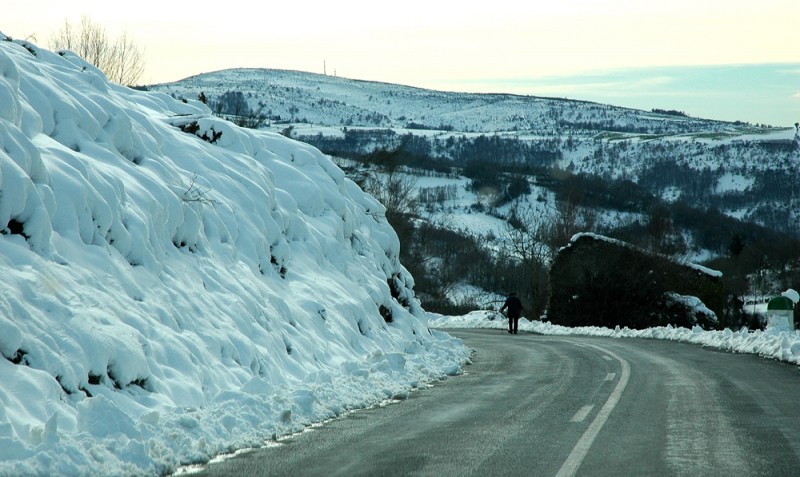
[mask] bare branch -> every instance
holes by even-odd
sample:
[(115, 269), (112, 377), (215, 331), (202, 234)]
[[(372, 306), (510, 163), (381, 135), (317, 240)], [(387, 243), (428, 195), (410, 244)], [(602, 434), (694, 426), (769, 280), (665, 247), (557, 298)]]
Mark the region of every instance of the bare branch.
[(208, 205), (216, 205), (216, 201), (207, 197), (209, 191), (208, 189), (204, 189), (197, 185), (198, 174), (195, 173), (181, 198), (184, 203), (198, 203)]
[(109, 37), (104, 27), (83, 16), (77, 31), (67, 20), (62, 28), (50, 38), (50, 48), (58, 50), (71, 50), (101, 70), (107, 77), (112, 82), (128, 85), (133, 85), (143, 76), (145, 63), (143, 52), (130, 38), (126, 32), (114, 41)]

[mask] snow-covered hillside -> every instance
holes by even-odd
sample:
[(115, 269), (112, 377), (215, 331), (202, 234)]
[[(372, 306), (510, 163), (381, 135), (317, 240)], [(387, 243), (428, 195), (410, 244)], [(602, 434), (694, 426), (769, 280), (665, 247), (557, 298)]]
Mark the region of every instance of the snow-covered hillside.
[(263, 128), (288, 134), (328, 152), (347, 156), (368, 154), (377, 149), (403, 149), (414, 156), (449, 161), (459, 165), (476, 160), (490, 160), (500, 164), (565, 170), (574, 173), (636, 182), (652, 194), (669, 202), (682, 201), (700, 208), (712, 208), (734, 217), (795, 235), (800, 234), (800, 196), (795, 179), (800, 168), (800, 151), (793, 141), (795, 127), (774, 128), (693, 118), (676, 111), (664, 110), (650, 112), (574, 100), (500, 94), (474, 94), (434, 91), (384, 83), (368, 82), (310, 73), (265, 69), (232, 69), (197, 75), (177, 82), (150, 86), (152, 90), (191, 100), (203, 95), (214, 110), (224, 114), (257, 113), (267, 117)]
[(0, 35), (0, 151), (0, 354), (0, 475), (91, 475), (160, 474), (238, 447), (253, 446), (354, 408), (372, 405), (458, 372), (469, 351), (449, 335), (431, 331), (412, 291), (413, 279), (398, 261), (398, 238), (383, 216), (383, 206), (363, 192), (317, 149), (271, 133), (241, 129), (216, 117), (199, 101), (180, 102), (162, 93), (135, 91), (107, 82), (103, 74), (70, 52), (59, 54)]
[(260, 111), (274, 122), (304, 125), (425, 129), (480, 133), (495, 133), (505, 131), (537, 135), (596, 134), (598, 130), (635, 130), (641, 133), (675, 134), (699, 131), (718, 132), (736, 131), (734, 124), (680, 116), (660, 114), (584, 101), (505, 94), (479, 94), (437, 91), (386, 83), (354, 80), (333, 76), (288, 70), (236, 68), (201, 74), (175, 82), (148, 86), (152, 90), (187, 98), (196, 98), (202, 93), (214, 104), (227, 92), (241, 92), (253, 111), (263, 107)]

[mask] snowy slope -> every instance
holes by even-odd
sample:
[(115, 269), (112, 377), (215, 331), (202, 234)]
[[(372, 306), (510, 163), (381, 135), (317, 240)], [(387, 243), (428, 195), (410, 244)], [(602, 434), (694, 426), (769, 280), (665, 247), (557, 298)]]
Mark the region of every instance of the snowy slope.
[(329, 126), (431, 129), (447, 129), (463, 132), (496, 133), (502, 131), (545, 135), (564, 134), (594, 135), (600, 130), (634, 129), (644, 133), (674, 134), (699, 131), (724, 132), (737, 130), (731, 123), (679, 116), (666, 115), (584, 101), (506, 94), (480, 94), (437, 91), (387, 83), (355, 80), (333, 76), (288, 70), (237, 68), (200, 74), (176, 82), (147, 86), (152, 90), (187, 98), (197, 98), (202, 91), (212, 104), (225, 92), (236, 91), (243, 93), (253, 110), (264, 105), (263, 113), (277, 123), (298, 123)]
[(398, 238), (383, 217), (383, 207), (354, 184), (317, 149), (270, 133), (240, 129), (211, 115), (207, 107), (196, 101), (180, 102), (162, 93), (140, 92), (109, 83), (101, 73), (68, 51), (62, 55), (0, 36), (0, 122), (0, 355), (0, 457), (0, 475), (105, 475), (166, 473), (185, 463), (204, 462), (217, 453), (260, 443), (354, 408), (372, 405), (459, 371), (469, 351), (456, 339), (430, 330), (413, 294), (413, 279), (398, 262)]
[[(483, 149), (482, 156), (495, 161), (558, 169), (606, 178), (632, 180), (657, 197), (673, 202), (678, 200), (703, 208), (715, 208), (731, 216), (796, 235), (800, 233), (800, 196), (794, 180), (800, 167), (800, 154), (793, 144), (795, 128), (772, 128), (694, 118), (678, 114), (657, 113), (575, 100), (501, 94), (475, 94), (437, 91), (293, 71), (242, 68), (205, 73), (172, 83), (147, 86), (153, 91), (163, 92), (178, 98), (195, 99), (202, 93), (214, 108), (226, 93), (239, 92), (251, 111), (259, 111), (269, 118), (264, 128), (278, 132), (285, 131), (293, 137), (339, 155), (366, 154), (381, 148), (392, 150), (409, 145), (408, 137), (415, 138), (413, 153), (462, 163), (475, 157), (461, 155), (460, 146), (484, 135), (509, 149)], [(506, 152), (524, 150), (527, 146), (534, 154)], [(349, 140), (344, 132), (356, 133)], [(535, 152), (545, 152), (544, 159)]]

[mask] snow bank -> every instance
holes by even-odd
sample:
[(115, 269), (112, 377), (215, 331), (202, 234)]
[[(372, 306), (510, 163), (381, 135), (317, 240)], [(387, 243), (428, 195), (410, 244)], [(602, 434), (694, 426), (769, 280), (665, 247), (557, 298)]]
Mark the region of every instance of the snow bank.
[[(731, 352), (748, 353), (800, 365), (800, 330), (786, 331), (782, 329), (773, 329), (749, 331), (746, 327), (736, 332), (729, 329), (718, 331), (708, 331), (696, 326), (692, 329), (668, 326), (637, 330), (627, 328), (579, 327), (571, 328), (540, 321), (520, 320), (519, 330), (546, 335), (562, 336), (566, 335), (595, 336), (617, 338), (643, 338), (669, 340), (697, 344)], [(507, 329), (508, 321), (498, 313), (493, 311), (476, 311), (462, 316), (445, 316), (429, 313), (429, 326), (437, 328), (474, 328)]]
[(141, 92), (108, 83), (102, 73), (70, 52), (54, 53), (0, 36), (0, 100), (0, 355), (0, 475), (88, 475), (165, 474), (186, 463), (203, 462), (220, 453), (258, 444), (352, 409), (371, 405), (457, 372), (469, 353), (460, 341), (430, 329), (412, 293), (413, 279), (398, 261), (399, 241), (383, 216), (384, 208), (361, 190), (318, 150), (273, 134), (241, 129), (217, 118), (200, 102), (181, 102), (163, 94)]
[(788, 298), (794, 302), (795, 306), (800, 302), (800, 294), (799, 292), (791, 288), (781, 293), (781, 296)]

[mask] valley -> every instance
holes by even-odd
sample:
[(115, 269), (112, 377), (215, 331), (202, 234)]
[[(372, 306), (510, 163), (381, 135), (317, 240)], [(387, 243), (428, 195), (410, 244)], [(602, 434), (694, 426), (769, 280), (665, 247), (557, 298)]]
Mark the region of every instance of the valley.
[(800, 180), (800, 148), (795, 127), (778, 128), (739, 122), (723, 122), (691, 117), (670, 109), (643, 111), (583, 101), (518, 95), (450, 93), (301, 72), (259, 69), (233, 69), (194, 76), (178, 82), (147, 87), (186, 101), (203, 101), (216, 114), (243, 125), (269, 130), (310, 144), (330, 155), (359, 185), (387, 205), (386, 215), (402, 240), (401, 260), (416, 279), (416, 291), (426, 309), (442, 312), (460, 312), (493, 305), (503, 292), (519, 289), (530, 302), (534, 316), (543, 311), (548, 289), (548, 264), (574, 233), (589, 231), (610, 236), (676, 260), (703, 263), (723, 271), (729, 291), (742, 299), (800, 286)]

